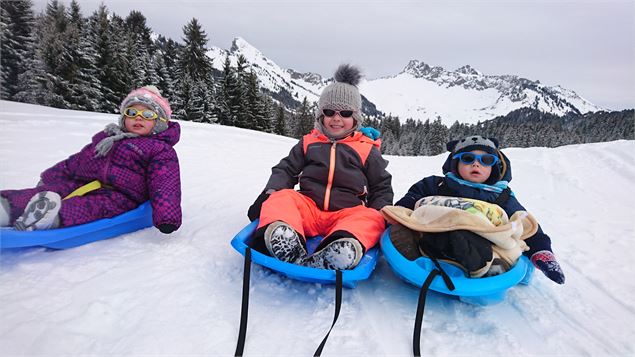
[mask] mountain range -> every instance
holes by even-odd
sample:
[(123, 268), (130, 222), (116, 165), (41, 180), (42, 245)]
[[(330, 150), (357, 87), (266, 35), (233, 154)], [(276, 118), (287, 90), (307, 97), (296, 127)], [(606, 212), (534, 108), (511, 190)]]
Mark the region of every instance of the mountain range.
[[(452, 71), (437, 66), (433, 66), (413, 58), (399, 74), (373, 79), (364, 79), (360, 85), (360, 91), (364, 97), (364, 110), (367, 115), (375, 116), (383, 114), (397, 116), (402, 120), (409, 118), (423, 120), (440, 118), (443, 123), (449, 126), (456, 121), (463, 123), (474, 123), (487, 120), (503, 115), (520, 108), (531, 108), (560, 116), (571, 112), (581, 114), (603, 109), (586, 100), (572, 90), (557, 86), (545, 86), (537, 80), (532, 80), (513, 75), (485, 75), (468, 64)], [(240, 54), (244, 57), (258, 77), (262, 89), (290, 109), (294, 109), (305, 97), (311, 102), (316, 102), (323, 88), (331, 82), (333, 78), (324, 78), (318, 73), (300, 73), (293, 70), (282, 68), (243, 38), (238, 37), (233, 40), (231, 48), (227, 50), (216, 47), (210, 48), (207, 54), (212, 60), (215, 69), (222, 70), (226, 56), (234, 66)]]

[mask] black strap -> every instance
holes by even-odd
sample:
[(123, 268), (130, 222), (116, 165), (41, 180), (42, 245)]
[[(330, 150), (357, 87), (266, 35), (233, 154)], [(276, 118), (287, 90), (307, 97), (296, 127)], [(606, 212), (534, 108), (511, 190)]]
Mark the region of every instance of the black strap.
[(333, 321), (331, 326), (329, 330), (316, 351), (315, 350), (314, 357), (318, 357), (321, 356), (322, 351), (326, 343), (330, 333), (334, 326), (339, 316), (341, 305), (343, 285), (342, 282), (342, 273), (339, 269), (336, 272), (336, 292), (335, 313)]
[(416, 314), (413, 337), (413, 352), (414, 356), (419, 357), (421, 356), (420, 347), (421, 328), (425, 305), (426, 298), (429, 287), (436, 276), (440, 274), (440, 271), (435, 269), (429, 274), (421, 288), (419, 296)]
[(436, 268), (430, 272), (423, 284), (420, 291), (417, 308), (413, 336), (413, 352), (414, 356), (421, 357), (420, 346), (421, 328), (427, 294), (430, 286), (437, 275), (441, 275), (442, 278), (448, 289), (452, 291), (455, 287), (451, 279), (443, 269), (437, 259), (426, 250), (425, 245), (420, 245), (425, 254), (432, 260)]
[(437, 258), (432, 254), (430, 252), (427, 248), (425, 244), (420, 244), (419, 246), (423, 252), (428, 258), (432, 260), (434, 264), (438, 271), (437, 275), (438, 274), (440, 274), (447, 288), (452, 291), (456, 288), (455, 287), (451, 279), (447, 274), (443, 268), (441, 266)]
[(235, 353), (235, 357), (242, 356), (245, 344), (247, 323), (248, 316), (249, 294), (250, 277), (251, 257), (251, 248), (247, 247), (245, 251), (244, 275), (243, 279), (242, 302), (240, 324), (238, 340), (236, 349)]
[(506, 203), (509, 198), (511, 194), (511, 189), (508, 187), (506, 187), (496, 199), (493, 203), (497, 205), (501, 206)]

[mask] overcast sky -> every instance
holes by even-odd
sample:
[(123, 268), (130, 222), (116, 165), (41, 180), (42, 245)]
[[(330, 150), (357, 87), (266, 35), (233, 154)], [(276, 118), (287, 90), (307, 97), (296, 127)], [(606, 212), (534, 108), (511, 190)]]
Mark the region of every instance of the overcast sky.
[[(110, 11), (124, 17), (132, 10), (139, 10), (146, 16), (148, 25), (156, 32), (181, 42), (183, 26), (196, 16), (209, 37), (209, 45), (228, 49), (234, 37), (242, 37), (279, 65), (302, 72), (315, 72), (328, 77), (340, 63), (349, 62), (359, 65), (369, 79), (399, 73), (411, 58), (452, 70), (467, 64), (486, 74), (514, 74), (549, 85), (559, 85), (572, 90), (593, 103), (608, 109), (635, 108), (635, 2), (629, 0), (577, 1), (550, 0), (446, 1), (331, 1), (263, 1), (79, 0), (84, 15), (89, 16), (102, 1)], [(44, 10), (47, 0), (34, 0), (36, 11)], [(71, 0), (59, 0), (67, 6)]]

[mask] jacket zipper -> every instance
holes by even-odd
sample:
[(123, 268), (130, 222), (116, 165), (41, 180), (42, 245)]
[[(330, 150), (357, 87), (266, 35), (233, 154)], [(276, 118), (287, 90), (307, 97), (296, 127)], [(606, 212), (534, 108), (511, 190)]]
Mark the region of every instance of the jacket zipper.
[(111, 165), (112, 151), (114, 151), (114, 146), (112, 149), (111, 147), (111, 152), (109, 152), (107, 156), (105, 166), (104, 164), (103, 175), (102, 173), (103, 178), (101, 182), (102, 186), (103, 186), (107, 183), (109, 166)]
[(337, 143), (333, 141), (330, 151), (329, 171), (327, 185), (325, 194), (324, 205), (324, 211), (328, 211), (329, 206), (330, 202), (331, 189), (332, 189), (334, 173), (335, 169), (336, 153), (336, 147)]

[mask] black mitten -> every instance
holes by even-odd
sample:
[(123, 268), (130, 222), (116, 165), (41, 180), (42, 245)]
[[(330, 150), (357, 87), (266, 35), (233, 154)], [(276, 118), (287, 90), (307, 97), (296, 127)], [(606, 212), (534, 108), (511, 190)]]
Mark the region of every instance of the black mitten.
[(171, 224), (164, 223), (157, 226), (157, 227), (159, 230), (161, 232), (165, 234), (169, 234), (175, 231), (177, 228), (175, 225)]
[(261, 208), (263, 203), (267, 200), (270, 194), (264, 192), (259, 195), (255, 201), (249, 208), (247, 213), (248, 217), (252, 222), (260, 217)]

